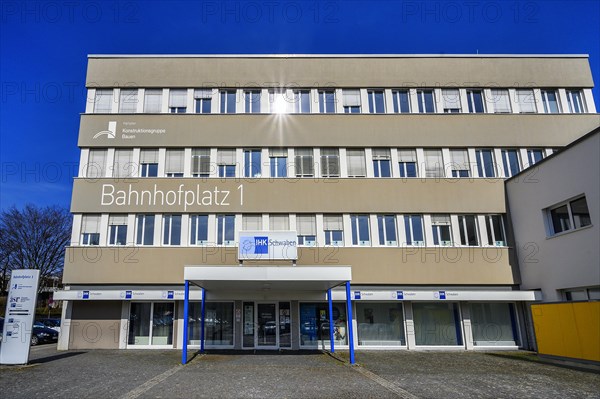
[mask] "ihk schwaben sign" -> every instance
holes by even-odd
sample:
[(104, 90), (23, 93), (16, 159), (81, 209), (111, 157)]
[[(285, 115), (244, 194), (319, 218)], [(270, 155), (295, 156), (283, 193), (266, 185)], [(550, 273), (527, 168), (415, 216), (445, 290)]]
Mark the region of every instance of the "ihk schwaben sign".
[(259, 231), (243, 231), (239, 233), (239, 260), (297, 260), (297, 233), (294, 231), (279, 231), (275, 232)]

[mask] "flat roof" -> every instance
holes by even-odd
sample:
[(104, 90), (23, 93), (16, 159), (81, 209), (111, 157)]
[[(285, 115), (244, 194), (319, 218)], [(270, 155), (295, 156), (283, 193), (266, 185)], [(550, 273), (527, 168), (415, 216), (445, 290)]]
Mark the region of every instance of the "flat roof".
[(589, 54), (88, 54), (88, 58), (589, 58)]

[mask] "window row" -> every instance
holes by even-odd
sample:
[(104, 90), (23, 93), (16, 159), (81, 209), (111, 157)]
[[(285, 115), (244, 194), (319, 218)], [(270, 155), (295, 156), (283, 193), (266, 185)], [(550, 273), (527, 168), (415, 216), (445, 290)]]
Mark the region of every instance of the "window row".
[(294, 113), (369, 113), (373, 114), (388, 113), (581, 113), (594, 112), (595, 106), (586, 103), (593, 101), (589, 89), (525, 88), (410, 88), (388, 89), (313, 89), (307, 88), (279, 89), (269, 88), (222, 89), (206, 88), (195, 89), (175, 88), (170, 89), (138, 88), (98, 88), (90, 89), (88, 113), (200, 113), (204, 114), (265, 113), (277, 114)]
[(187, 246), (204, 245), (237, 246), (239, 231), (296, 231), (299, 246), (455, 246), (507, 246), (503, 216), (496, 214), (477, 215), (473, 214), (450, 215), (446, 214), (300, 214), (295, 215), (281, 214), (246, 214), (242, 215), (226, 214), (130, 214), (93, 215), (87, 214), (75, 220), (74, 231), (80, 230), (79, 245), (104, 245)]
[(112, 177), (118, 178), (139, 177), (211, 177), (278, 178), (335, 177), (414, 178), (419, 177), (428, 178), (511, 177), (556, 151), (558, 149), (530, 148), (339, 148), (251, 148), (237, 149), (233, 148), (119, 149), (91, 149), (82, 151), (81, 176), (89, 178)]

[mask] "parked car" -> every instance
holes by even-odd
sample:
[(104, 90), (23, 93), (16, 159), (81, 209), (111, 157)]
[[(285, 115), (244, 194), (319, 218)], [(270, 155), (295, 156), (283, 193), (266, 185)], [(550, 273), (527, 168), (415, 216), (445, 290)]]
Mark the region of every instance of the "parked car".
[(45, 327), (37, 325), (33, 326), (31, 340), (31, 345), (34, 346), (40, 343), (55, 343), (58, 341), (58, 337), (59, 333), (55, 330)]
[(62, 320), (55, 318), (48, 318), (44, 319), (40, 319), (39, 322), (40, 323), (44, 326), (48, 328), (52, 329), (58, 332), (60, 332), (60, 321)]

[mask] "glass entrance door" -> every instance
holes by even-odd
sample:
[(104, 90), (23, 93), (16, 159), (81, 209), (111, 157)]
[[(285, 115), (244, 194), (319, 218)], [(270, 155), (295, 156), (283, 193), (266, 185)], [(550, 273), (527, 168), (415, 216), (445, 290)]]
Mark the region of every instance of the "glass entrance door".
[(257, 347), (264, 348), (278, 348), (278, 334), (277, 311), (277, 307), (276, 303), (258, 303), (256, 315), (257, 321), (257, 336)]

